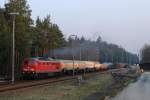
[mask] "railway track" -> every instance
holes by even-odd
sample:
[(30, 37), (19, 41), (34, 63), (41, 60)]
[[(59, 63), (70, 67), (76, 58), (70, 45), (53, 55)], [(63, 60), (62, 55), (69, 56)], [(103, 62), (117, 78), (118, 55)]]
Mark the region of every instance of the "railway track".
[(25, 82), (12, 85), (10, 85), (4, 86), (0, 88), (0, 93), (9, 91), (14, 90), (23, 89), (24, 88), (28, 88), (36, 86), (40, 86), (45, 85), (52, 83), (62, 82), (63, 81), (72, 80), (76, 78), (77, 77), (63, 77), (65, 78), (55, 79), (57, 78), (53, 79), (42, 80), (40, 81), (41, 80), (37, 81)]
[[(13, 84), (5, 85), (0, 86), (0, 93), (5, 92), (16, 90), (27, 88), (29, 88), (37, 86), (42, 86), (54, 83), (55, 83), (71, 80), (76, 80), (79, 78), (77, 77), (82, 75), (76, 75), (77, 76), (72, 77), (74, 76), (68, 76), (56, 78), (47, 79), (43, 80), (37, 80), (31, 81), (31, 79), (28, 83), (27, 81), (19, 82), (15, 84), (11, 85)], [(121, 70), (119, 69), (114, 69), (112, 70), (100, 72), (90, 73), (82, 74), (85, 78), (88, 77), (90, 77), (94, 75), (102, 74), (111, 72), (116, 71), (114, 72), (119, 71)]]

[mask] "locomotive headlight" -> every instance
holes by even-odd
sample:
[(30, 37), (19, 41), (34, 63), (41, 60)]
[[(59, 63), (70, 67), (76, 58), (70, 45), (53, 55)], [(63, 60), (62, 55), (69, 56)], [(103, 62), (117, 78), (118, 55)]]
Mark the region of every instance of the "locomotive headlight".
[(35, 69), (33, 68), (31, 68), (30, 71), (35, 71)]

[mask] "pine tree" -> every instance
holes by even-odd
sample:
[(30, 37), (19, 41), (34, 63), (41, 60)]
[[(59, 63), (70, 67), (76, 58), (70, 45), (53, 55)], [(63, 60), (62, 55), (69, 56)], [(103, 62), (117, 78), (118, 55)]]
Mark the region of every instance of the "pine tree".
[(11, 0), (6, 4), (5, 5), (5, 10), (7, 11), (5, 11), (7, 15), (6, 18), (9, 24), (9, 27), (10, 31), (8, 32), (12, 33), (12, 19), (10, 15), (9, 14), (9, 13), (14, 12), (18, 12), (19, 14), (20, 15), (16, 16), (16, 25), (15, 34), (16, 38), (15, 36), (16, 44), (16, 49), (20, 51), (21, 50), (23, 50), (28, 47), (29, 43), (28, 40), (30, 36), (30, 27), (32, 24), (31, 14), (31, 10), (29, 9), (29, 5), (28, 5), (26, 0)]
[[(7, 4), (5, 4), (4, 12), (5, 22), (3, 22), (7, 25), (6, 28), (4, 28), (6, 32), (10, 38), (11, 39), (8, 39), (4, 38), (8, 41), (10, 41), (9, 44), (10, 46), (12, 42), (12, 17), (9, 13), (13, 12), (17, 12), (20, 14), (18, 15), (17, 15), (15, 19), (16, 19), (15, 22), (16, 20), (15, 27), (16, 25), (15, 32), (15, 54), (16, 52), (15, 58), (16, 56), (15, 61), (15, 67), (17, 74), (16, 76), (18, 76), (18, 74), (20, 71), (20, 69), (22, 61), (25, 57), (29, 57), (30, 55), (30, 49), (31, 37), (30, 39), (31, 33), (31, 27), (32, 23), (31, 14), (31, 10), (29, 9), (29, 5), (28, 5), (26, 0), (9, 0)], [(11, 51), (9, 52), (10, 54), (7, 54), (7, 59), (10, 59), (11, 57)], [(12, 50), (12, 48), (10, 48), (8, 49)], [(11, 69), (10, 67), (9, 70)]]
[(50, 19), (50, 18), (49, 14), (47, 17), (42, 20), (38, 17), (36, 21), (36, 25), (35, 30), (36, 28), (35, 38), (34, 40), (35, 48), (39, 49), (38, 50), (38, 54), (39, 52), (40, 56), (43, 56), (43, 53), (46, 49), (46, 51), (57, 48), (63, 46), (63, 45), (65, 41), (64, 37), (63, 39), (63, 35), (62, 33), (57, 25), (58, 24), (53, 24)]

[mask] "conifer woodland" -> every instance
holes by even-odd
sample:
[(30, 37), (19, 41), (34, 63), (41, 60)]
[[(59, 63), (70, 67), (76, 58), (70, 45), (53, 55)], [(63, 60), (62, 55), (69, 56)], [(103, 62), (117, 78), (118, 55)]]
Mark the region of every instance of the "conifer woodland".
[[(24, 58), (38, 56), (44, 56), (53, 57), (61, 59), (72, 59), (72, 54), (74, 54), (76, 60), (90, 60), (104, 62), (113, 62), (115, 63), (120, 62), (125, 63), (129, 63), (133, 64), (138, 62), (138, 56), (127, 51), (123, 48), (114, 44), (111, 44), (105, 41), (103, 41), (101, 37), (97, 37), (97, 40), (93, 40), (87, 39), (83, 36), (84, 37), (68, 38), (64, 38), (64, 33), (60, 30), (59, 26), (51, 21), (51, 18), (49, 14), (45, 18), (41, 18), (37, 16), (37, 19), (33, 19), (31, 18), (32, 10), (29, 5), (27, 1), (28, 0), (9, 0), (4, 6), (3, 8), (0, 8), (0, 76), (11, 76), (12, 51), (12, 30), (13, 24), (12, 17), (9, 13), (13, 12), (17, 12), (20, 14), (16, 16), (15, 21), (16, 21), (15, 26), (16, 26), (15, 31), (15, 74), (18, 78), (21, 74), (21, 67), (20, 67), (22, 62)], [(73, 53), (71, 48), (73, 48)]]

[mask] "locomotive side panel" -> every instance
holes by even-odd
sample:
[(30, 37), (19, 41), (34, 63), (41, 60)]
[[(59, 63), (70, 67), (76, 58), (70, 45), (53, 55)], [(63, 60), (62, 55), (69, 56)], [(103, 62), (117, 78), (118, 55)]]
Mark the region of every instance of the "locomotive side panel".
[(60, 63), (59, 62), (45, 61), (38, 61), (38, 66), (36, 68), (36, 73), (46, 73), (59, 72), (61, 69)]

